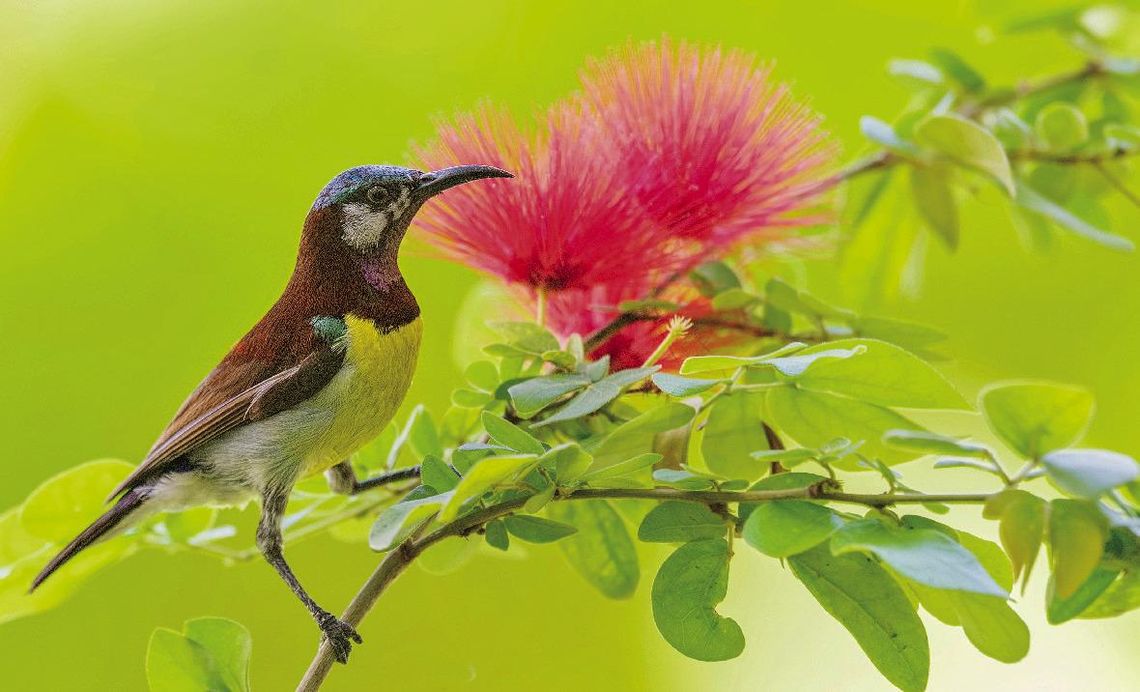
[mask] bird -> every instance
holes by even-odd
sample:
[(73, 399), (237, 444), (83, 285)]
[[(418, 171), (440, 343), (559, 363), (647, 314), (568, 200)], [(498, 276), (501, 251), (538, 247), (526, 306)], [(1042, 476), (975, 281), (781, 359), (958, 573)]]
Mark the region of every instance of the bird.
[(364, 641), (352, 626), (318, 605), (301, 584), (284, 557), (281, 523), (292, 487), (299, 479), (324, 472), (333, 491), (353, 494), (369, 487), (367, 480), (358, 479), (347, 459), (388, 425), (410, 386), (422, 335), (420, 309), (398, 266), (398, 251), (412, 219), (426, 201), (450, 188), (482, 179), (513, 177), (511, 173), (489, 165), (460, 165), (429, 172), (389, 165), (364, 165), (341, 172), (322, 189), (305, 218), (294, 270), (278, 300), (190, 394), (143, 460), (110, 494), (111, 507), (55, 555), (32, 582), (32, 591), (80, 551), (155, 514), (205, 505), (228, 506), (260, 500), (260, 515), (255, 537), (258, 549), (311, 614), (339, 662), (346, 663), (353, 644)]

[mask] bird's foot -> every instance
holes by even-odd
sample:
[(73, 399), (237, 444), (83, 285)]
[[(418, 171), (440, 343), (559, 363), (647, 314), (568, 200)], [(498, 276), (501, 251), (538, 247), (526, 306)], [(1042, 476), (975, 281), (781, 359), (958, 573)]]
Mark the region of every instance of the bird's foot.
[(323, 634), (322, 639), (327, 640), (333, 652), (336, 661), (343, 664), (347, 663), (348, 658), (353, 642), (359, 644), (363, 642), (362, 638), (351, 625), (338, 619), (330, 613), (323, 612), (317, 617), (317, 622)]

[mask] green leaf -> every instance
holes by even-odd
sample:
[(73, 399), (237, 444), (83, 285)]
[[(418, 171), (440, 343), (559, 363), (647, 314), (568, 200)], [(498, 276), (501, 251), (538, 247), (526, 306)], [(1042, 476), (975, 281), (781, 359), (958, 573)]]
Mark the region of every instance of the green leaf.
[(712, 297), (726, 290), (742, 287), (739, 278), (730, 266), (720, 260), (713, 260), (702, 264), (697, 267), (689, 274), (704, 295)]
[(652, 408), (615, 428), (593, 449), (594, 459), (593, 470), (603, 468), (635, 456), (648, 449), (652, 449), (655, 435), (686, 426), (697, 413), (691, 406), (678, 402), (668, 402), (663, 405)]
[(843, 395), (881, 406), (926, 409), (968, 409), (969, 405), (941, 374), (925, 362), (903, 349), (887, 342), (870, 339), (844, 339), (802, 350), (798, 355), (808, 355), (828, 349), (853, 349), (861, 347), (865, 350), (856, 358), (834, 359), (818, 362), (797, 379), (797, 384), (805, 389)]
[(842, 524), (842, 520), (831, 510), (823, 505), (797, 500), (781, 500), (761, 503), (749, 514), (743, 528), (743, 536), (746, 542), (754, 548), (771, 557), (782, 558), (807, 551), (829, 538)]
[(698, 394), (727, 381), (723, 379), (697, 379), (662, 373), (656, 373), (651, 378), (655, 385), (664, 392), (676, 397), (686, 397)]
[(1049, 151), (1060, 152), (1070, 151), (1085, 143), (1089, 137), (1089, 129), (1087, 120), (1082, 112), (1070, 103), (1060, 102), (1053, 102), (1041, 109), (1037, 114), (1035, 125), (1035, 134)]
[(968, 639), (982, 653), (1001, 662), (1012, 663), (1019, 661), (1027, 655), (1030, 642), (1029, 630), (1025, 623), (1002, 598), (950, 591), (958, 619)]
[(826, 348), (806, 349), (793, 355), (760, 360), (757, 364), (771, 366), (784, 375), (790, 377), (797, 377), (801, 375), (817, 362), (826, 359), (846, 359), (863, 354), (867, 349), (861, 345), (857, 345), (849, 349)]
[(589, 468), (593, 461), (593, 457), (576, 442), (569, 442), (553, 447), (539, 459), (539, 464), (552, 464), (556, 478), (561, 482), (570, 482), (576, 480)]
[(546, 451), (541, 442), (519, 427), (488, 411), (483, 411), (482, 416), (482, 423), (490, 438), (496, 443), (518, 452), (529, 454), (541, 455)]
[(945, 114), (928, 117), (916, 126), (914, 135), (918, 143), (940, 153), (961, 164), (987, 173), (999, 182), (1011, 196), (1015, 196), (1015, 185), (1009, 161), (1001, 144), (989, 131), (977, 124), (958, 115)]
[(1090, 606), (1079, 615), (1083, 618), (1098, 618), (1115, 617), (1130, 611), (1140, 608), (1140, 570), (1133, 568), (1127, 571), (1117, 580)]
[(1046, 614), (1048, 623), (1055, 625), (1063, 623), (1079, 616), (1084, 612), (1104, 593), (1109, 589), (1120, 573), (1119, 569), (1108, 569), (1098, 565), (1092, 573), (1076, 590), (1069, 598), (1061, 598), (1054, 592), (1047, 602)]
[(537, 464), (537, 456), (530, 454), (511, 455), (488, 457), (478, 461), (462, 477), (446, 503), (440, 510), (439, 521), (448, 522), (458, 516), (460, 508), (467, 501), (481, 496), (493, 488), (511, 479), (522, 475)]
[(911, 157), (917, 155), (918, 151), (914, 144), (905, 140), (899, 136), (892, 126), (888, 123), (872, 116), (864, 115), (859, 120), (860, 131), (866, 138), (892, 151)]
[(473, 362), (466, 367), (464, 374), (465, 379), (480, 390), (484, 392), (493, 393), (498, 387), (500, 383), (499, 371), (493, 362), (485, 360)]
[(511, 515), (504, 519), (505, 527), (511, 534), (524, 541), (531, 543), (541, 544), (554, 542), (576, 533), (578, 529), (574, 526), (532, 515)]
[[(876, 206), (885, 190), (889, 185), (894, 168), (893, 167), (848, 179), (842, 188), (844, 200), (841, 210), (840, 224), (845, 228), (855, 230), (859, 228)], [(765, 308), (766, 320), (768, 311), (775, 307), (769, 304)], [(782, 315), (787, 315), (781, 310)]]
[(883, 437), (884, 442), (893, 446), (925, 454), (933, 454), (984, 459), (988, 459), (990, 455), (988, 449), (982, 445), (976, 444), (926, 431), (906, 430), (889, 430)]
[(575, 419), (592, 413), (604, 407), (618, 397), (625, 388), (648, 377), (660, 369), (656, 367), (630, 369), (613, 373), (590, 385), (549, 417), (532, 427), (544, 426), (557, 422)]
[(636, 551), (622, 518), (606, 500), (583, 500), (571, 502), (552, 503), (547, 510), (554, 520), (574, 526), (579, 532), (559, 542), (560, 547), (569, 562), (582, 576), (605, 596), (616, 599), (629, 598), (635, 590), (639, 579), (639, 569)]
[(929, 52), (932, 61), (947, 75), (955, 81), (968, 93), (975, 93), (983, 91), (986, 85), (984, 77), (954, 52), (944, 48), (933, 48)]
[(1103, 553), (1103, 546), (1108, 534), (1106, 520), (1093, 503), (1079, 500), (1054, 500), (1050, 503), (1049, 520), (1049, 536), (1053, 576), (1051, 582), (1051, 598), (1067, 599), (1074, 595), (1079, 587), (1090, 577), (1099, 564)]
[(1026, 457), (1033, 458), (1050, 451), (1072, 445), (1082, 437), (1091, 420), (1093, 409), (1093, 397), (1088, 391), (1080, 388), (1044, 382), (1017, 382), (992, 385), (982, 390), (979, 404), (991, 429), (1011, 448)]
[(735, 658), (743, 651), (744, 641), (742, 630), (734, 620), (722, 616), (714, 609), (726, 596), (729, 571), (729, 549), (725, 540), (720, 538), (689, 542), (677, 549), (663, 564), (654, 581), (652, 593), (653, 614), (656, 625), (667, 642), (684, 655), (700, 661), (720, 661)]
[(638, 531), (638, 538), (644, 542), (678, 543), (723, 537), (727, 531), (725, 518), (713, 512), (705, 504), (677, 501), (667, 501), (656, 506), (644, 517)]
[(778, 462), (790, 467), (808, 461), (816, 459), (820, 456), (818, 450), (802, 448), (794, 448), (792, 449), (780, 449), (756, 451), (751, 453), (752, 458), (758, 461), (769, 463), (773, 463)]
[(585, 483), (594, 483), (609, 479), (631, 476), (640, 470), (650, 468), (662, 459), (662, 454), (647, 452), (617, 463), (585, 473), (579, 479)]
[(378, 516), (369, 533), (369, 544), (372, 550), (381, 552), (389, 550), (399, 543), (415, 525), (437, 513), (452, 498), (454, 491), (431, 496), (412, 499), (406, 499), (387, 508)]
[(946, 340), (946, 335), (939, 331), (925, 325), (899, 320), (877, 317), (859, 317), (852, 324), (852, 328), (860, 336), (889, 342), (902, 347), (912, 349), (923, 349), (931, 345)]
[(1064, 492), (1079, 497), (1094, 498), (1112, 489), (1130, 482), (1140, 477), (1140, 465), (1130, 456), (1112, 451), (1093, 449), (1061, 449), (1044, 455), (1040, 460), (1052, 482)]
[(923, 219), (951, 251), (958, 248), (960, 231), (957, 206), (950, 183), (950, 171), (943, 166), (933, 166), (915, 165), (910, 168), (910, 176), (911, 190), (916, 208)]
[(545, 351), (541, 356), (542, 360), (551, 363), (564, 370), (574, 370), (577, 365), (577, 361), (571, 353), (561, 350)]
[(252, 646), (249, 632), (239, 623), (223, 618), (201, 618), (187, 621), (182, 632), (158, 627), (152, 634), (147, 653), (146, 670), (149, 687), (152, 692), (174, 692), (207, 690), (223, 692), (244, 692), (250, 690), (248, 670)]
[(990, 575), (971, 552), (945, 533), (932, 529), (909, 529), (889, 526), (874, 518), (849, 523), (834, 534), (830, 544), (833, 553), (838, 554), (860, 551), (873, 554), (906, 578), (934, 588), (968, 592), (1005, 598), (1009, 595)]
[(108, 492), (132, 472), (134, 467), (122, 461), (106, 459), (83, 463), (53, 476), (42, 483), (28, 496), (23, 505), (20, 516), (21, 525), (28, 533), (53, 543), (65, 543), (69, 541), (106, 510), (105, 501)]
[(701, 490), (715, 487), (715, 478), (705, 474), (692, 473), (692, 470), (664, 468), (654, 470), (651, 477), (659, 484), (686, 490)]
[(824, 545), (807, 552), (788, 558), (788, 563), (795, 575), (823, 607), (849, 631), (877, 669), (894, 685), (905, 691), (920, 691), (925, 689), (929, 672), (929, 648), (925, 628), (902, 589), (891, 576), (870, 558), (863, 554), (832, 555)]
[(941, 70), (935, 66), (927, 62), (917, 60), (899, 59), (893, 59), (888, 62), (887, 70), (890, 75), (901, 78), (909, 83), (924, 87), (937, 86), (943, 84), (944, 78)]
[(803, 447), (821, 447), (839, 436), (864, 443), (861, 453), (866, 456), (877, 458), (889, 464), (900, 463), (914, 458), (916, 454), (885, 445), (881, 440), (886, 431), (897, 429), (920, 429), (915, 423), (887, 408), (832, 394), (788, 387), (768, 391), (767, 410), (772, 420), (779, 429)]
[(992, 113), (992, 121), (989, 126), (998, 139), (1007, 150), (1018, 150), (1026, 147), (1032, 129), (1013, 111), (1008, 108), (1000, 108)]
[(716, 355), (710, 356), (695, 356), (687, 358), (682, 364), (680, 371), (683, 375), (705, 372), (735, 370), (739, 368), (762, 365), (772, 360), (795, 352), (805, 348), (805, 344), (797, 342), (791, 342), (773, 351), (762, 355), (749, 357)]
[(431, 455), (442, 457), (444, 453), (443, 447), (439, 437), (438, 429), (430, 413), (420, 404), (413, 411), (408, 423), (407, 432), (407, 442), (412, 451), (421, 458)]
[(479, 409), (492, 401), (494, 397), (490, 393), (463, 388), (452, 390), (450, 400), (453, 405), (460, 408)]
[(1054, 222), (1066, 229), (1087, 239), (1115, 250), (1130, 251), (1135, 249), (1134, 243), (1128, 239), (1097, 228), (1023, 183), (1019, 182), (1017, 185), (1015, 201), (1021, 206)]
[(754, 480), (765, 472), (765, 466), (756, 462), (751, 456), (751, 452), (768, 448), (767, 438), (763, 426), (762, 416), (764, 397), (764, 392), (735, 392), (726, 396), (721, 396), (710, 408), (701, 442), (701, 451), (707, 468), (714, 473), (733, 479), (740, 478)]
[(426, 456), (421, 465), (421, 480), (423, 484), (432, 488), (438, 492), (445, 492), (453, 490), (458, 484), (459, 477), (454, 470), (438, 457), (432, 456)]
[(1009, 489), (991, 498), (985, 505), (984, 516), (991, 519), (1000, 518), (999, 537), (1012, 565), (1014, 580), (1022, 576), (1022, 589), (1027, 581), (1037, 556), (1044, 536), (1047, 506), (1044, 500), (1023, 490)]
[[(768, 281), (765, 287), (765, 297), (767, 302), (790, 312), (796, 312), (811, 317), (822, 317), (843, 320), (855, 319), (856, 315), (851, 311), (833, 306), (811, 294), (793, 287), (779, 278), (774, 277)], [(781, 354), (783, 350), (791, 347), (795, 344), (788, 344), (776, 352), (768, 354), (764, 357), (771, 358)]]
[(561, 347), (557, 340), (547, 329), (533, 322), (498, 322), (491, 324), (491, 327), (501, 334), (512, 351), (520, 355), (531, 356), (539, 356), (548, 351), (557, 351)]
[(566, 395), (590, 385), (592, 381), (590, 377), (584, 374), (561, 373), (545, 376), (532, 378), (510, 386), (507, 390), (515, 409), (522, 418), (530, 418)]
[[(96, 572), (134, 552), (138, 547), (138, 542), (117, 538), (97, 543), (77, 555), (32, 594), (27, 591), (33, 579), (56, 552), (59, 547), (26, 531), (20, 522), (20, 506), (0, 514), (0, 623), (47, 610), (66, 600), (85, 580)], [(104, 493), (105, 489), (99, 488), (97, 492)]]
[(849, 227), (841, 251), (841, 261), (837, 280), (844, 289), (848, 301), (864, 306), (869, 306), (897, 296), (909, 276), (919, 248), (917, 241), (921, 230), (908, 197), (900, 188), (904, 183), (897, 172), (889, 171), (880, 178), (883, 182), (882, 192), (876, 197), (877, 203), (864, 214), (861, 223), (856, 227)]
[(715, 311), (725, 311), (740, 310), (760, 302), (760, 298), (754, 294), (739, 288), (732, 288), (717, 294), (712, 301), (712, 306)]
[(503, 521), (498, 518), (488, 523), (485, 528), (484, 538), (488, 545), (501, 551), (506, 551), (509, 549), (510, 539)]
[[(806, 488), (816, 484), (828, 481), (827, 477), (811, 473), (797, 472), (787, 472), (767, 476), (754, 483), (748, 490), (755, 491), (768, 491), (798, 489)], [(739, 506), (739, 519), (746, 522), (751, 513), (762, 503), (750, 502), (741, 502)]]

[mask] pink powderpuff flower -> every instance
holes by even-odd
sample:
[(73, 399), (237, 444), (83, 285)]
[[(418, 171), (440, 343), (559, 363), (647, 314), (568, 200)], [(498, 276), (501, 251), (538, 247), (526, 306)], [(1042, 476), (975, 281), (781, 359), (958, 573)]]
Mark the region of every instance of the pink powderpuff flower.
[[(515, 178), (459, 187), (428, 205), (416, 219), (422, 236), (445, 256), (505, 280), (533, 305), (544, 305), (548, 325), (562, 337), (577, 332), (587, 337), (615, 317), (620, 302), (655, 296), (666, 282), (685, 311), (707, 313), (712, 308), (689, 301), (691, 288), (675, 280), (699, 263), (735, 248), (754, 252), (757, 241), (787, 240), (786, 228), (820, 220), (806, 212), (831, 181), (825, 177), (835, 153), (816, 116), (744, 54), (661, 43), (629, 47), (591, 65), (582, 73), (582, 92), (541, 114), (536, 132), (523, 131), (503, 112), (485, 108), (440, 127), (436, 141), (416, 152), (427, 170), (460, 163), (493, 164), (515, 173)], [(616, 366), (637, 365), (657, 347), (669, 316), (627, 325), (594, 352), (611, 355)], [(689, 337), (678, 342), (671, 355), (733, 341), (724, 331), (697, 325)]]
[(581, 76), (583, 109), (593, 114), (600, 148), (615, 152), (625, 190), (639, 201), (641, 209), (667, 235), (698, 240), (712, 251), (747, 237), (751, 240), (775, 237), (781, 228), (819, 222), (821, 217), (802, 213), (821, 194), (838, 151), (820, 126), (820, 117), (790, 95), (788, 86), (771, 81), (770, 67), (757, 67), (754, 57), (737, 51), (701, 50), (691, 44), (662, 41), (638, 46), (631, 44), (604, 59), (591, 62)]
[(572, 106), (562, 104), (543, 116), (542, 130), (532, 135), (519, 129), (505, 113), (484, 109), (441, 126), (435, 143), (416, 152), (427, 170), (462, 162), (479, 162), (497, 166), (516, 174), (512, 181), (490, 180), (487, 185), (459, 187), (429, 204), (417, 217), (417, 225), (428, 242), (448, 257), (528, 289), (530, 295), (572, 291), (589, 291), (604, 285), (608, 294), (635, 297), (650, 277), (663, 277), (683, 267), (684, 259), (678, 248), (662, 242), (651, 227), (651, 220), (636, 209), (636, 202), (624, 189), (622, 172), (613, 167), (607, 153), (599, 152), (589, 124)]

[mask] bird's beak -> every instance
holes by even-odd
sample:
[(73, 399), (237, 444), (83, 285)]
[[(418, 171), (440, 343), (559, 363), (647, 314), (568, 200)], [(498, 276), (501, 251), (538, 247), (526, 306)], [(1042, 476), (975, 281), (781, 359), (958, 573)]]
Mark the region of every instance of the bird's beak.
[(512, 174), (504, 170), (489, 165), (462, 165), (442, 169), (424, 174), (419, 178), (416, 194), (422, 201), (453, 187), (476, 180), (488, 178), (513, 178)]

